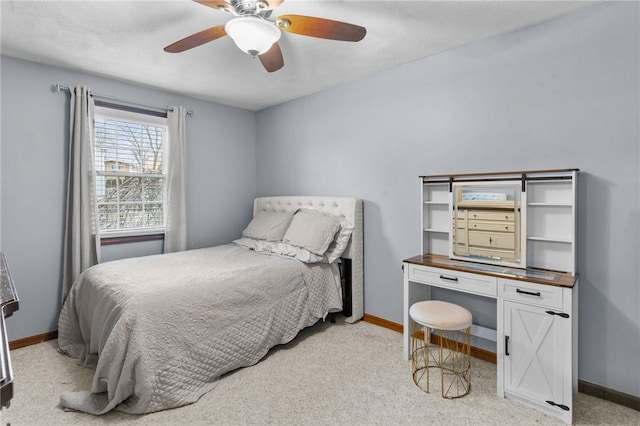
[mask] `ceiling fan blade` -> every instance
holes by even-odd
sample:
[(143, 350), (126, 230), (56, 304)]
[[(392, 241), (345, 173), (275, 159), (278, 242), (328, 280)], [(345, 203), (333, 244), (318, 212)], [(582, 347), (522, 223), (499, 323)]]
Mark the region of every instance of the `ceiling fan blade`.
[(184, 38), (164, 48), (164, 51), (170, 53), (179, 53), (217, 39), (226, 35), (224, 25), (212, 27)]
[(218, 10), (223, 9), (224, 9), (228, 11), (234, 10), (233, 9), (232, 5), (228, 2), (224, 0), (192, 0), (195, 1), (195, 2)]
[(280, 69), (284, 66), (284, 62), (280, 47), (276, 41), (268, 51), (258, 57), (266, 70), (271, 73)]
[(297, 34), (319, 38), (356, 42), (362, 40), (366, 34), (366, 28), (356, 25), (322, 18), (298, 15), (283, 15), (277, 17), (276, 22), (279, 28), (284, 31)]

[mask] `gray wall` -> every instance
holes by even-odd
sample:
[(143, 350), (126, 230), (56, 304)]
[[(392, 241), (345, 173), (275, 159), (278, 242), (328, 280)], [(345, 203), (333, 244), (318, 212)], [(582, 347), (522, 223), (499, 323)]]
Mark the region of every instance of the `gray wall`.
[[(402, 323), (402, 260), (420, 252), (420, 175), (427, 174), (566, 168), (580, 168), (578, 254), (580, 281), (579, 379), (640, 397), (640, 363), (639, 218), (639, 141), (640, 45), (638, 2), (598, 4), (541, 25), (468, 45), (258, 113), (258, 194), (327, 194), (356, 196), (365, 199), (365, 313)], [(495, 303), (466, 297), (464, 302), (483, 323), (494, 321)]]
[[(1, 69), (1, 208), (2, 248), (6, 255), (20, 298), (20, 311), (7, 320), (9, 339), (14, 340), (56, 330), (59, 308), (66, 185), (66, 170), (68, 162), (68, 94), (52, 93), (51, 86), (57, 82), (67, 85), (86, 84), (95, 92), (155, 105), (183, 105), (195, 111), (193, 117), (187, 119), (186, 163), (188, 248), (196, 248), (225, 243), (237, 237), (250, 218), (252, 203), (256, 190), (256, 130), (254, 113), (88, 75), (2, 56)], [(161, 244), (151, 242), (103, 248), (105, 260), (160, 252)]]

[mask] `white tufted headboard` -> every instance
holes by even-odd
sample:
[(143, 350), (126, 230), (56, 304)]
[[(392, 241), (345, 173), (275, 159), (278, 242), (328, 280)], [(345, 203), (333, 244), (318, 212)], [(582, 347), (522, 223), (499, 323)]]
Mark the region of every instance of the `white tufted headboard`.
[(342, 257), (351, 259), (352, 287), (352, 315), (347, 318), (347, 322), (354, 322), (362, 318), (364, 310), (363, 303), (363, 276), (364, 272), (363, 265), (363, 204), (361, 199), (342, 197), (300, 196), (278, 196), (276, 197), (263, 197), (255, 199), (253, 213), (254, 217), (259, 211), (294, 212), (300, 208), (310, 208), (340, 216), (344, 216), (354, 227), (350, 242)]

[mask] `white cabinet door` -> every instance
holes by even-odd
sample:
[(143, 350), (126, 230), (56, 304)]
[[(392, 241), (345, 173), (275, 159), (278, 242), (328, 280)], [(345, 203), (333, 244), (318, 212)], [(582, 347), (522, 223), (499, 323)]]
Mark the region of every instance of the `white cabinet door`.
[(572, 406), (570, 386), (567, 399), (567, 382), (566, 377), (570, 377), (570, 371), (565, 371), (567, 358), (571, 356), (571, 352), (566, 350), (566, 342), (571, 337), (571, 321), (566, 314), (556, 310), (507, 301), (504, 300), (504, 387), (506, 392), (510, 392), (532, 402), (549, 407), (555, 410), (570, 411)]

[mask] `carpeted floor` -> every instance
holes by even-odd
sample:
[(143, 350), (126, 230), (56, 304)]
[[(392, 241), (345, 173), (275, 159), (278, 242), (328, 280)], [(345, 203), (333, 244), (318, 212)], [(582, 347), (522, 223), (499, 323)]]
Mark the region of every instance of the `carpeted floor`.
[[(75, 360), (58, 353), (56, 340), (16, 350), (11, 353), (15, 379), (14, 398), (10, 407), (1, 411), (1, 425), (89, 425), (112, 424), (161, 425), (238, 425), (242, 424), (311, 425), (384, 425), (420, 424), (541, 425), (562, 424), (557, 420), (518, 403), (496, 397), (496, 365), (474, 358), (472, 369), (472, 388), (469, 395), (455, 400), (443, 400), (437, 391), (428, 395), (416, 387), (411, 379), (409, 362), (402, 360), (402, 334), (363, 322), (352, 325), (339, 323), (321, 323), (304, 331), (291, 343), (274, 349), (257, 365), (230, 373), (219, 380), (218, 387), (192, 405), (142, 416), (133, 416), (118, 412), (112, 412), (100, 417), (77, 412), (66, 412), (58, 406), (60, 392), (67, 390), (89, 390), (93, 371), (75, 364)], [(640, 425), (640, 412), (583, 394), (575, 396), (574, 419), (575, 424), (613, 424)]]

